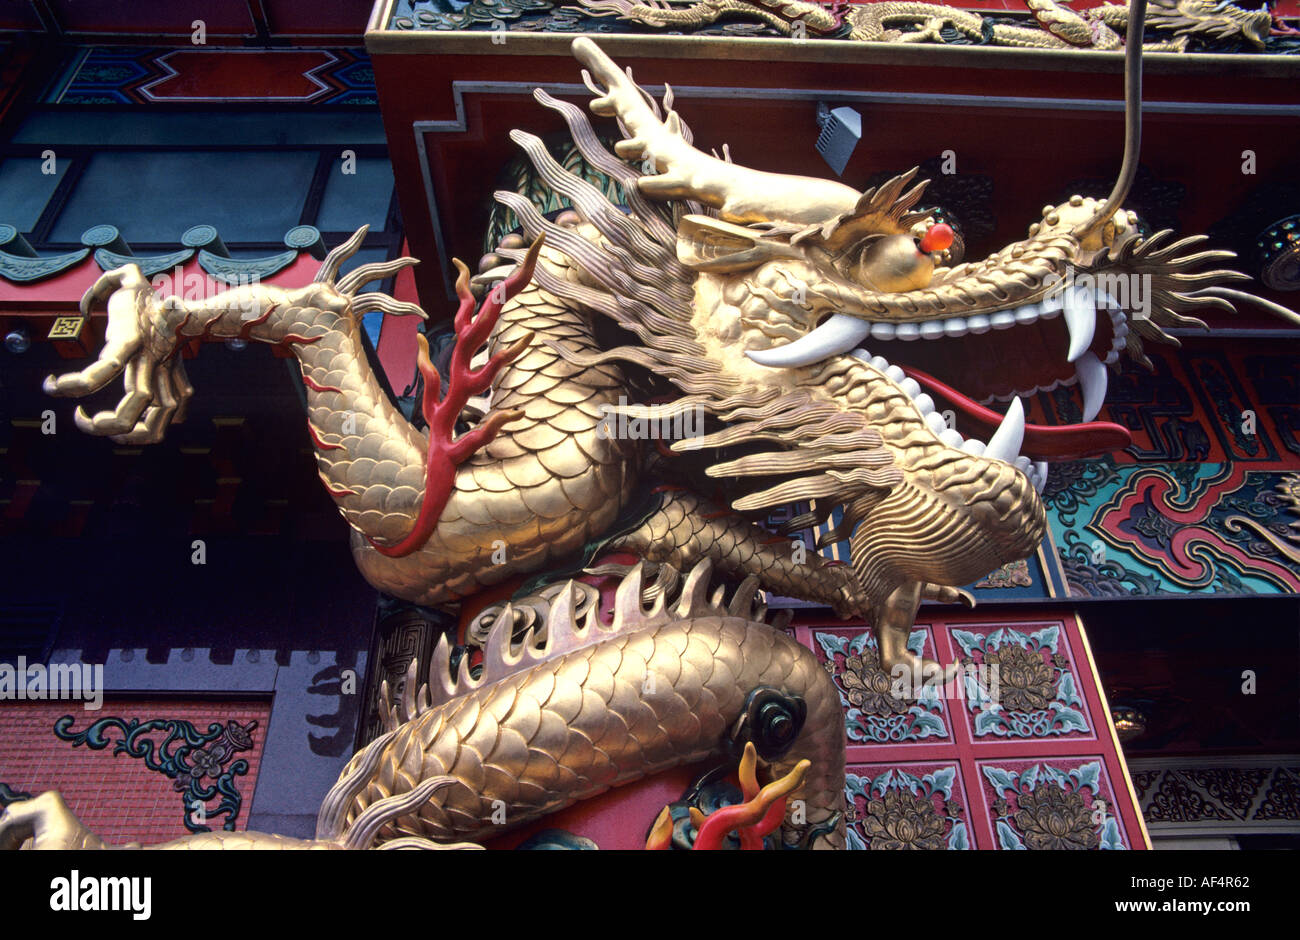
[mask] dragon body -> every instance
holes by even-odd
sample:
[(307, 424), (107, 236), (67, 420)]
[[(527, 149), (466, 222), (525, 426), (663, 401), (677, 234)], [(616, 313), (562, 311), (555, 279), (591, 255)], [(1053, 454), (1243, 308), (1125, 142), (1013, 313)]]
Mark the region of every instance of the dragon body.
[[(679, 29), (703, 27), (725, 18), (758, 20), (789, 36), (840, 37), (851, 41), (903, 43), (943, 42), (942, 30), (950, 28), (969, 41), (1013, 48), (1117, 50), (1124, 46), (1130, 4), (1103, 4), (1077, 13), (1055, 0), (1025, 0), (1039, 27), (994, 22), (978, 13), (943, 4), (894, 0), (828, 6), (800, 0), (700, 0), (691, 3), (668, 0), (580, 0), (581, 9), (590, 15), (611, 16), (648, 26)], [(1171, 39), (1144, 43), (1148, 52), (1185, 51), (1192, 39), (1239, 41), (1262, 50), (1274, 21), (1269, 10), (1252, 10), (1210, 0), (1153, 0), (1145, 21)]]
[[(322, 807), (315, 846), (467, 845), (634, 779), (754, 745), (783, 794), (795, 787), (783, 837), (788, 844), (842, 845), (843, 728), (837, 692), (813, 655), (767, 622), (752, 601), (757, 588), (816, 601), (873, 624), (884, 669), (938, 669), (906, 649), (920, 600), (962, 601), (962, 585), (1035, 550), (1046, 528), (1040, 491), (1051, 459), (1088, 453), (1123, 430), (1093, 421), (1121, 354), (1143, 363), (1142, 340), (1169, 340), (1161, 325), (1201, 323), (1192, 314), (1255, 298), (1222, 286), (1243, 275), (1209, 265), (1232, 256), (1162, 232), (1145, 237), (1121, 204), (1136, 164), (1130, 151), (1112, 197), (1049, 206), (1025, 237), (979, 262), (961, 263), (950, 228), (934, 221), (913, 170), (863, 194), (836, 182), (761, 172), (697, 150), (667, 91), (661, 106), (585, 37), (574, 41), (598, 116), (617, 117), (624, 136), (608, 153), (582, 109), (538, 91), (537, 101), (561, 115), (582, 158), (621, 189), (623, 205), (556, 162), (536, 136), (512, 133), (546, 184), (574, 209), (550, 220), (515, 192), (496, 195), (520, 222), (474, 277), (458, 261), (456, 336), (444, 384), (421, 336), (424, 429), (415, 428), (385, 396), (362, 351), (358, 313), (423, 314), (419, 307), (356, 288), (414, 262), (403, 258), (337, 275), (365, 230), (329, 254), (315, 283), (303, 288), (241, 287), (198, 302), (159, 297), (134, 265), (106, 273), (83, 298), (83, 311), (108, 303), (106, 346), (90, 367), (45, 381), (50, 394), (79, 397), (122, 375), (128, 391), (114, 410), (75, 416), (79, 428), (133, 444), (160, 440), (192, 394), (177, 351), (192, 337), (238, 337), (292, 348), (308, 391), (307, 423), (322, 480), (350, 526), (357, 567), (376, 588), (414, 603), (444, 606), (554, 567), (588, 545), (636, 556), (641, 564), (591, 570), (624, 574), (611, 623), (600, 619), (587, 589), (567, 580), (548, 585), (540, 602), (515, 597), (469, 633), (483, 655), (479, 673), (461, 656), (456, 676), (445, 637), (421, 687), (411, 672), (385, 734), (357, 754)], [(0, 822), (0, 842), (90, 840), (57, 801), (12, 806)], [(1026, 425), (1017, 395), (1076, 381), (1083, 388), (1085, 423), (1059, 429)], [(611, 421), (678, 417), (690, 411), (704, 415), (697, 432), (652, 447), (611, 432)], [(1140, 317), (1098, 286), (1060, 291), (1061, 278), (1078, 275), (1148, 283)], [(852, 565), (833, 565), (789, 534), (834, 519), (824, 541), (850, 540)], [(990, 349), (1007, 336), (1038, 351), (1026, 375), (989, 371)], [(926, 349), (957, 341), (965, 351), (954, 373), (935, 378)], [(799, 501), (809, 508), (778, 533), (761, 525), (768, 512)], [(629, 522), (624, 510), (653, 489), (654, 503)], [(742, 583), (727, 605), (711, 579)], [(948, 399), (961, 421), (945, 417), (933, 395)], [(766, 813), (760, 801), (736, 815)]]
[[(720, 743), (731, 742), (739, 724), (764, 721), (747, 706), (754, 689), (778, 689), (802, 702), (799, 733), (778, 746), (781, 756), (767, 755), (778, 776), (805, 759), (813, 766), (800, 791), (810, 828), (827, 827), (826, 847), (842, 846), (843, 721), (836, 689), (814, 655), (751, 611), (753, 580), (739, 590), (729, 607), (710, 594), (709, 565), (704, 562), (688, 575), (674, 604), (661, 592), (649, 610), (643, 609), (641, 569), (635, 569), (619, 585), (612, 625), (601, 626), (590, 598), (581, 618), (577, 586), (568, 583), (554, 597), (541, 624), (545, 639), (537, 646), (527, 638), (512, 650), (509, 610), (503, 612), (488, 638), (482, 674), (472, 679), (467, 667), (451, 682), (446, 642), (435, 653), (427, 687), (415, 696), (413, 676), (406, 683), (408, 698), (392, 715), (392, 734), (378, 747), (379, 760), (350, 806), (351, 818), (430, 779), (449, 775), (458, 781), (415, 813), (394, 823), (391, 838), (418, 836), (440, 842), (481, 840), (500, 832), (502, 823), (523, 823), (654, 772), (718, 756)], [(375, 758), (365, 750), (354, 758), (350, 771)], [(744, 731), (763, 740), (771, 729), (751, 728)]]

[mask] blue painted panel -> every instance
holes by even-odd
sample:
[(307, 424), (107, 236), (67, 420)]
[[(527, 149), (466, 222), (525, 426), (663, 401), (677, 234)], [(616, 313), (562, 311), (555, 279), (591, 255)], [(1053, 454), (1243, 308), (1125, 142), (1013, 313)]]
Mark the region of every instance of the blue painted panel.
[(372, 232), (384, 230), (389, 205), (394, 187), (394, 177), (390, 162), (385, 158), (356, 158), (354, 174), (343, 174), (343, 160), (336, 159), (327, 179), (324, 193), (315, 226), (323, 232), (351, 232), (363, 224), (369, 224)]
[(382, 325), (385, 314), (381, 311), (376, 311), (362, 315), (362, 325), (372, 346), (377, 349), (379, 343)]
[(0, 224), (11, 224), (21, 233), (29, 233), (35, 226), (67, 167), (68, 160), (55, 160), (55, 173), (47, 175), (41, 172), (44, 161), (38, 158), (9, 158), (0, 165)]
[(280, 241), (286, 232), (298, 223), (318, 158), (314, 152), (283, 151), (279, 152), (207, 152), (101, 153), (94, 155), (50, 235), (53, 241), (75, 242), (88, 227), (104, 223), (116, 225), (128, 243), (177, 243), (183, 230), (199, 222), (214, 225), (226, 243), (246, 241)]
[(79, 110), (34, 112), (14, 133), (13, 143), (44, 146), (73, 145), (112, 147), (172, 146), (180, 142), (200, 145), (206, 141), (219, 141), (228, 145), (258, 145), (278, 144), (303, 146), (334, 145), (341, 147), (386, 144), (386, 138), (378, 108), (355, 113), (323, 112), (264, 112), (216, 115), (208, 113), (136, 113), (115, 109), (99, 112)]

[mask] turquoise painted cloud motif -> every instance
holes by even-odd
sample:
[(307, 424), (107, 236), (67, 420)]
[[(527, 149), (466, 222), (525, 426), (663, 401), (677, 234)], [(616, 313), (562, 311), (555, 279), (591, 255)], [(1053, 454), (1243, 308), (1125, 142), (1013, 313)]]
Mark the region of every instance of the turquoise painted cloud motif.
[[(1055, 625), (1028, 633), (1004, 627), (987, 634), (957, 629), (950, 631), (963, 653), (965, 698), (974, 717), (974, 734), (978, 737), (992, 735), (1004, 737), (1041, 738), (1091, 730), (1067, 657), (1058, 648), (1061, 644), (1060, 627)], [(969, 668), (977, 653), (980, 661), (979, 668)]]
[[(876, 640), (872, 634), (864, 632), (850, 638), (838, 634), (814, 632), (814, 638), (826, 655), (828, 668), (836, 684), (845, 713), (846, 728), (850, 741), (862, 743), (895, 743), (950, 736), (945, 723), (943, 702), (933, 685), (923, 685), (915, 699), (896, 694), (895, 679), (881, 668)], [(908, 647), (913, 653), (922, 654), (926, 633), (923, 629), (910, 632)]]
[(963, 807), (952, 798), (957, 774), (954, 766), (945, 766), (919, 777), (898, 768), (892, 768), (873, 778), (846, 773), (846, 797), (850, 806), (857, 806), (857, 797), (865, 801), (866, 811), (847, 830), (847, 848), (855, 850), (967, 850), (971, 848), (967, 825), (961, 818)]
[(985, 766), (981, 769), (997, 796), (993, 806), (995, 828), (1000, 848), (1008, 850), (1124, 850), (1128, 848), (1108, 803), (1099, 797), (1101, 768), (1100, 761), (1091, 761), (1066, 771), (1046, 763), (1036, 764), (1020, 773), (993, 766)]

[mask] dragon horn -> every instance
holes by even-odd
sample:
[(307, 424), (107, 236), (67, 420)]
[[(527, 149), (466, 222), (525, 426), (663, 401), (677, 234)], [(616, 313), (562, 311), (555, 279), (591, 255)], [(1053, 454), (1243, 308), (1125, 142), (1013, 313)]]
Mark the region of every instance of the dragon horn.
[(338, 274), (339, 268), (343, 262), (354, 255), (360, 248), (368, 232), (369, 224), (360, 228), (343, 243), (332, 250), (328, 253), (312, 282), (333, 285)]
[(1101, 229), (1121, 207), (1128, 195), (1137, 172), (1141, 142), (1142, 48), (1147, 0), (1134, 0), (1130, 5), (1125, 41), (1125, 143), (1121, 170), (1109, 197), (1098, 208), (1092, 218), (1076, 227), (1072, 234), (1081, 242)]
[(588, 37), (577, 37), (571, 44), (573, 55), (584, 67), (584, 82), (596, 97), (588, 105), (595, 115), (618, 118), (627, 134), (614, 148), (618, 156), (631, 161), (653, 163), (653, 172), (643, 173), (637, 182), (640, 191), (646, 198), (695, 200), (719, 210), (723, 220), (740, 223), (772, 221), (813, 224), (853, 211), (862, 194), (841, 183), (815, 178), (758, 171), (703, 152), (693, 145), (691, 134), (671, 106), (672, 98), (666, 94), (667, 114), (663, 115), (651, 97)]

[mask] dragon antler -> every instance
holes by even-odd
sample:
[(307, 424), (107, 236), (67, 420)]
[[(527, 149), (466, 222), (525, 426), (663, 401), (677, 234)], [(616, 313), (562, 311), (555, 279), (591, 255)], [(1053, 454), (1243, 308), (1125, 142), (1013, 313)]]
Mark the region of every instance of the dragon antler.
[(725, 220), (743, 223), (778, 221), (813, 224), (853, 211), (862, 194), (840, 183), (808, 177), (763, 172), (736, 165), (694, 148), (690, 131), (672, 108), (672, 90), (666, 86), (663, 118), (651, 96), (633, 81), (630, 71), (624, 73), (590, 38), (578, 37), (572, 44), (573, 55), (584, 65), (583, 80), (597, 98), (589, 104), (594, 114), (617, 117), (628, 137), (614, 146), (619, 157), (653, 163), (654, 172), (643, 174), (638, 183), (641, 192), (651, 198), (695, 200), (718, 210)]

